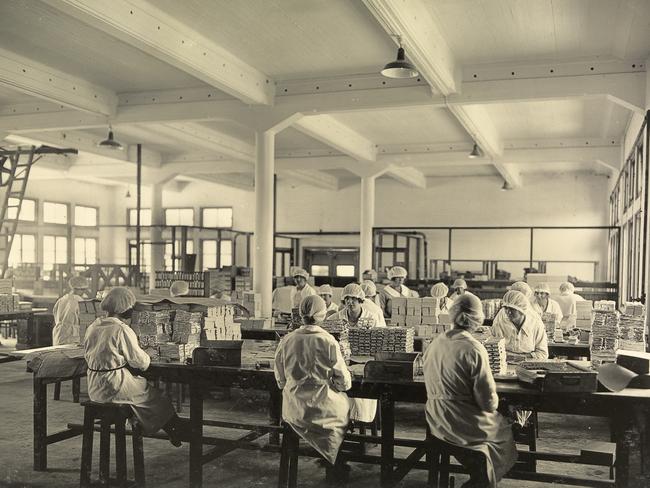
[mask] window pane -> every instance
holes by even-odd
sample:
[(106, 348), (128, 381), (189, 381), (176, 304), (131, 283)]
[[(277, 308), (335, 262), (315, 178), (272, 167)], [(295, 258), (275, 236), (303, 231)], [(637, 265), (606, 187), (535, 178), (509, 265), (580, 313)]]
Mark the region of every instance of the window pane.
[(310, 270), (310, 274), (313, 276), (329, 276), (329, 266), (325, 265), (312, 265)]
[(46, 223), (67, 224), (68, 220), (67, 212), (68, 208), (66, 204), (55, 203), (51, 202), (43, 202), (43, 221)]
[(180, 209), (179, 214), (179, 219), (181, 223), (181, 225), (187, 225), (189, 226), (194, 225), (193, 219), (194, 215), (194, 210), (192, 209)]
[[(36, 201), (29, 199), (23, 199), (22, 204), (20, 211), (20, 216), (18, 220), (27, 221), (35, 221), (35, 213)], [(16, 214), (17, 208), (14, 207), (19, 204), (19, 199), (15, 198), (9, 198), (7, 212), (7, 219), (16, 219)]]
[(86, 264), (96, 264), (96, 249), (97, 243), (96, 239), (91, 238), (86, 240)]
[(204, 208), (202, 211), (202, 225), (205, 227), (209, 227), (232, 228), (233, 213), (232, 208), (228, 207), (222, 208)]
[(204, 270), (210, 268), (216, 268), (217, 264), (217, 255), (216, 251), (217, 249), (216, 240), (204, 240), (202, 243), (202, 265)]
[[(151, 225), (151, 209), (147, 208), (141, 208), (140, 214), (141, 222), (141, 226), (147, 226)], [(133, 226), (137, 225), (137, 209), (129, 209), (129, 225)]]
[(22, 263), (36, 263), (36, 241), (34, 235), (22, 235)]
[(354, 277), (355, 275), (355, 266), (353, 265), (337, 265), (336, 268), (336, 276), (343, 277)]
[(12, 244), (9, 256), (8, 265), (13, 267), (21, 263), (22, 236), (19, 234), (15, 234)]
[(221, 267), (228, 266), (232, 266), (233, 257), (232, 254), (232, 240), (220, 240), (220, 263)]
[(85, 238), (75, 238), (74, 247), (74, 260), (75, 264), (85, 264)]
[(184, 225), (189, 226), (193, 225), (193, 221), (194, 211), (192, 208), (181, 209), (177, 208), (170, 208), (165, 210), (165, 225)]
[(93, 207), (79, 206), (75, 206), (75, 225), (80, 226), (97, 226), (97, 209)]
[(56, 250), (55, 259), (55, 263), (60, 264), (67, 263), (67, 238), (65, 237), (57, 236), (55, 243), (55, 252)]

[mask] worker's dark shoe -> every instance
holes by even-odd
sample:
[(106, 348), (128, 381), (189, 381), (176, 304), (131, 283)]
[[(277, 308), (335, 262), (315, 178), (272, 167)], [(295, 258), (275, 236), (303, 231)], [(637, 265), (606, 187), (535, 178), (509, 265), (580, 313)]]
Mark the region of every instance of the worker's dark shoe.
[(341, 463), (334, 466), (330, 465), (326, 467), (326, 481), (328, 485), (333, 486), (337, 486), (343, 483), (347, 483), (349, 480), (349, 476), (351, 469), (349, 465)]

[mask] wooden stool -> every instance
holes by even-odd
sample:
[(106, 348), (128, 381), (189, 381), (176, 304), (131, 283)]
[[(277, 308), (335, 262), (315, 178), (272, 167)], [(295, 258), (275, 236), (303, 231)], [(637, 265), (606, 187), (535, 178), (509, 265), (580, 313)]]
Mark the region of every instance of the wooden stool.
[(485, 479), (486, 487), (488, 484), (486, 458), (482, 453), (461, 447), (453, 445), (435, 437), (427, 430), (427, 450), (428, 476), (428, 483), (430, 487), (444, 488), (453, 487), (454, 483), (454, 478), (449, 476), (450, 457), (453, 456), (458, 460), (474, 479)]
[[(115, 480), (118, 486), (122, 487), (127, 486), (126, 445), (126, 436), (125, 427), (126, 421), (132, 414), (130, 407), (125, 405), (87, 401), (82, 403), (84, 407), (84, 417), (80, 482), (80, 488), (91, 487), (90, 478), (92, 467), (92, 456), (95, 420), (100, 420), (100, 426), (99, 481), (102, 486), (110, 486), (110, 426), (115, 425), (116, 476)], [(145, 486), (143, 439), (140, 427), (134, 425), (132, 431), (133, 454), (135, 486), (141, 487)]]
[(281, 447), (281, 455), (278, 486), (280, 488), (297, 488), (297, 482), (298, 452), (300, 436), (285, 422), (283, 431)]

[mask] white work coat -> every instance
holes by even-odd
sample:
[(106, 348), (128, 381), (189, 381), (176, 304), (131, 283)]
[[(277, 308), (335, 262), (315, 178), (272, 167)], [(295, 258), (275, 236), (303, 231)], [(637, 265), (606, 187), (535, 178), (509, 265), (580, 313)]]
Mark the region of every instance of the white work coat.
[(366, 298), (362, 304), (362, 308), (367, 309), (370, 313), (376, 317), (376, 326), (385, 327), (386, 325), (384, 316), (380, 306), (376, 304), (374, 300), (375, 296), (371, 298)]
[(97, 318), (87, 329), (85, 343), (85, 358), (88, 365), (87, 387), (89, 396), (92, 401), (102, 403), (114, 403), (131, 405), (145, 433), (155, 433), (173, 417), (174, 411), (171, 401), (158, 390), (149, 386), (145, 378), (133, 375), (126, 367), (127, 365), (135, 369), (146, 370), (150, 364), (150, 356), (140, 348), (136, 334), (130, 327), (115, 317)]
[(562, 321), (563, 315), (562, 311), (558, 302), (550, 298), (549, 297), (546, 307), (543, 309), (536, 299), (532, 301), (533, 309), (542, 317), (542, 313), (548, 313), (555, 314), (556, 318), (555, 322), (555, 326), (558, 327)]
[[(369, 423), (373, 421), (375, 417), (377, 408), (377, 400), (372, 399), (354, 398), (349, 398), (350, 408), (350, 417), (352, 420)], [(375, 327), (387, 327), (380, 310), (372, 310), (366, 303), (368, 299), (361, 305), (362, 311), (359, 319), (373, 318)], [(332, 318), (339, 319), (350, 322), (352, 326), (356, 326), (350, 320), (348, 308), (344, 308)]]
[(530, 359), (543, 360), (548, 358), (548, 343), (546, 329), (539, 315), (535, 311), (528, 309), (522, 327), (518, 330), (508, 317), (504, 308), (501, 308), (495, 317), (490, 332), (495, 338), (506, 338), (506, 351), (521, 354), (530, 354)]
[(390, 285), (386, 285), (378, 294), (381, 308), (386, 318), (390, 318), (392, 315), (392, 303), (391, 305), (392, 298), (402, 297), (411, 298), (415, 298), (419, 297), (418, 293), (410, 289), (404, 285), (400, 285), (400, 289), (399, 291), (395, 289)]
[(72, 344), (76, 344), (80, 342), (79, 317), (79, 302), (84, 300), (82, 297), (71, 292), (58, 299), (53, 308), (54, 322), (55, 323), (52, 334), (53, 345)]
[(331, 302), (329, 306), (327, 306), (326, 311), (326, 317), (328, 317), (338, 312), (339, 311), (339, 307), (336, 303), (332, 302)]
[(436, 437), (454, 445), (481, 452), (486, 456), (488, 477), (491, 487), (496, 487), (499, 480), (515, 463), (517, 454), (509, 422), (497, 412), (498, 400), (495, 383), (490, 369), (488, 355), (484, 347), (466, 331), (453, 329), (438, 336), (425, 351), (423, 361), (424, 377), (427, 394), (426, 417), (431, 433)]
[(561, 294), (556, 300), (563, 315), (561, 326), (565, 331), (574, 327), (576, 324), (577, 313), (576, 302), (585, 300), (581, 296), (574, 293), (569, 293), (565, 294)]
[(308, 296), (315, 295), (317, 294), (315, 290), (307, 283), (302, 289), (303, 290), (298, 290), (297, 287), (293, 286), (291, 292), (291, 300), (293, 308), (299, 308), (300, 302)]
[(283, 394), (282, 417), (303, 439), (313, 447), (330, 463), (334, 464), (349, 421), (349, 412), (348, 397), (344, 392), (351, 388), (352, 380), (340, 350), (339, 345), (333, 336), (317, 325), (303, 325), (298, 329), (286, 335), (281, 341), (276, 351), (274, 365), (276, 381)]

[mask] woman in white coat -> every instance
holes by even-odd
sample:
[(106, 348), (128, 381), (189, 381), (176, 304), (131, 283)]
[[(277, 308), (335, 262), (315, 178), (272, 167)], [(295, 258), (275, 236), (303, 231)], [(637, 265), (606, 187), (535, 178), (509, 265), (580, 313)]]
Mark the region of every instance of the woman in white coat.
[(448, 314), (450, 308), (454, 301), (448, 297), (449, 290), (447, 286), (442, 282), (438, 282), (433, 285), (430, 292), (432, 297), (438, 299), (437, 306), (437, 311), (436, 315), (441, 314)]
[(365, 280), (361, 283), (361, 287), (365, 295), (365, 299), (363, 305), (362, 303), (362, 308), (368, 309), (368, 311), (375, 314), (377, 318), (377, 326), (384, 327), (386, 326), (385, 319), (382, 312), (381, 308), (377, 303), (377, 293), (376, 286), (374, 282), (370, 280)]
[(409, 298), (416, 298), (419, 296), (417, 292), (411, 290), (403, 284), (407, 276), (407, 270), (400, 266), (393, 266), (388, 272), (388, 278), (391, 282), (381, 290), (379, 294), (380, 306), (383, 311), (386, 318), (390, 318), (392, 315), (392, 298), (404, 297)]
[(542, 283), (537, 285), (534, 292), (533, 310), (537, 312), (542, 318), (544, 313), (554, 314), (555, 318), (555, 326), (559, 327), (563, 317), (562, 311), (558, 302), (550, 298), (551, 291), (547, 283)]
[(291, 296), (292, 308), (298, 308), (302, 300), (308, 296), (316, 295), (316, 291), (308, 284), (309, 274), (302, 268), (297, 267), (292, 270), (292, 275), (295, 285), (291, 291)]
[(130, 404), (135, 416), (134, 422), (138, 422), (145, 434), (153, 434), (162, 428), (169, 436), (170, 442), (177, 447), (181, 445), (179, 433), (180, 421), (170, 400), (159, 390), (148, 385), (147, 380), (132, 373), (131, 368), (137, 370), (146, 370), (150, 363), (150, 356), (140, 348), (136, 334), (124, 321), (130, 319), (136, 300), (134, 295), (127, 287), (114, 287), (101, 302), (101, 308), (108, 313), (108, 317), (98, 319), (90, 325), (86, 332), (85, 349), (85, 358), (88, 365), (88, 395), (92, 401), (102, 403)]
[(79, 276), (71, 277), (69, 281), (70, 292), (58, 299), (53, 308), (54, 321), (55, 325), (52, 332), (52, 345), (73, 344), (77, 344), (81, 342), (79, 325), (79, 302), (83, 300), (82, 294), (88, 289), (88, 282), (86, 278)]
[(326, 310), (325, 302), (318, 296), (309, 296), (302, 301), (299, 308), (304, 325), (283, 337), (276, 351), (274, 364), (275, 377), (283, 396), (282, 419), (291, 426), (295, 432), (322, 455), (333, 468), (349, 422), (349, 410), (348, 397), (344, 392), (350, 389), (352, 385), (351, 377), (341, 353), (339, 345), (333, 336), (319, 326), (325, 318)]
[(339, 306), (332, 301), (333, 291), (332, 287), (327, 284), (323, 284), (318, 289), (318, 295), (325, 301), (326, 307), (326, 315), (327, 317), (336, 313), (339, 311)]
[(569, 282), (563, 282), (559, 288), (561, 294), (555, 298), (560, 308), (563, 315), (561, 326), (564, 330), (570, 330), (576, 326), (577, 312), (576, 302), (580, 301), (584, 301), (584, 298), (575, 293), (575, 288), (573, 284)]
[(470, 333), (484, 321), (481, 301), (473, 294), (466, 292), (455, 299), (450, 311), (453, 329), (438, 336), (424, 352), (424, 377), (427, 394), (426, 417), (430, 432), (436, 437), (451, 444), (482, 453), (487, 461), (479, 470), (465, 459), (458, 459), (470, 472), (471, 479), (462, 486), (467, 487), (496, 487), (498, 482), (515, 463), (517, 455), (510, 423), (496, 411), (499, 401), (486, 350)]

